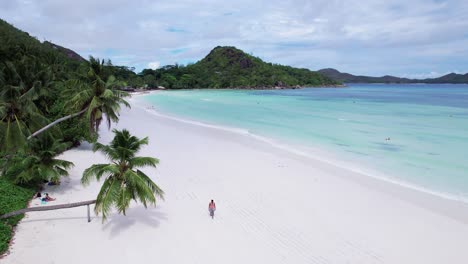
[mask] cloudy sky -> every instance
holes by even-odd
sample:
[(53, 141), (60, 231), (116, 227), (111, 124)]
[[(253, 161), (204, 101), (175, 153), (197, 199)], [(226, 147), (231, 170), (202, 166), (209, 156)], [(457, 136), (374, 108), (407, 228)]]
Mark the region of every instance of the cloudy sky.
[(220, 45), (235, 46), (267, 61), (315, 70), (330, 67), (350, 73), (377, 76), (387, 74), (408, 77), (435, 77), (449, 72), (468, 73), (468, 0), (361, 0), (357, 1), (333, 0), (270, 0), (266, 1), (246, 0), (227, 0), (223, 1), (207, 0), (132, 0), (0, 0), (0, 18), (42, 40), (48, 40), (74, 50), (84, 57), (91, 55), (110, 59), (117, 65), (135, 66), (137, 70), (175, 63), (184, 64), (200, 60), (214, 47)]

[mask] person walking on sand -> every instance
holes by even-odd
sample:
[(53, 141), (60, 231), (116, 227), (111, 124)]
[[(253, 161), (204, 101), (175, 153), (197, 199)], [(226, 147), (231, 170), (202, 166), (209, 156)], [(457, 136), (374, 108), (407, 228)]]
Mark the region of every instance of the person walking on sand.
[(216, 206), (214, 200), (211, 200), (210, 204), (209, 202), (209, 207), (208, 207), (210, 215), (212, 218), (213, 220), (214, 216), (214, 213), (216, 209)]

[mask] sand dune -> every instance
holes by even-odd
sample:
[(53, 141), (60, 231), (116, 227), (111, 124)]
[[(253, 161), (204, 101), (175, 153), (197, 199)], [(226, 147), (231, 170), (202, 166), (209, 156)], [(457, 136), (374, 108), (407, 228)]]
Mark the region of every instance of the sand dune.
[[(1, 260), (2, 263), (217, 263), (449, 263), (468, 263), (468, 210), (466, 205), (433, 196), (374, 179), (316, 160), (299, 156), (274, 147), (247, 135), (180, 122), (151, 114), (150, 110), (134, 106), (132, 110), (123, 110), (118, 128), (126, 128), (139, 137), (150, 136), (150, 144), (142, 150), (141, 156), (151, 155), (159, 158), (161, 162), (158, 168), (145, 170), (166, 191), (166, 200), (159, 202), (158, 207), (145, 209), (140, 204), (133, 204), (125, 217), (114, 213), (104, 225), (99, 216), (87, 224), (85, 207), (63, 210), (31, 213), (26, 216), (18, 228), (10, 255)], [(88, 187), (81, 186), (79, 181), (83, 170), (94, 163), (106, 161), (101, 154), (92, 152), (89, 145), (85, 144), (79, 148), (68, 151), (60, 157), (76, 163), (69, 176), (61, 186), (50, 186), (45, 190), (60, 203), (75, 202), (95, 198), (100, 186), (96, 181)], [(218, 208), (214, 219), (209, 218), (207, 207), (210, 199), (214, 199)], [(112, 137), (112, 133), (102, 129), (100, 142), (108, 142)], [(37, 201), (33, 201), (33, 206), (41, 206)]]

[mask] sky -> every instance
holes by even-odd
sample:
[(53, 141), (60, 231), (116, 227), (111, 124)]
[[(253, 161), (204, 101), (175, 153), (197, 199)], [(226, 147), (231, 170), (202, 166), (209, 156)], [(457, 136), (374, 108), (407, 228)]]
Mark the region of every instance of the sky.
[(361, 0), (357, 1), (333, 0), (270, 0), (266, 1), (244, 0), (227, 0), (223, 1), (207, 0), (192, 1), (188, 0), (72, 0), (0, 0), (0, 18), (42, 41), (47, 40), (71, 49), (86, 58), (90, 55), (111, 60), (116, 65), (135, 67), (137, 72), (145, 68), (154, 68), (175, 63), (184, 64), (196, 62), (208, 54), (215, 46), (235, 46), (266, 61), (314, 70), (325, 68), (333, 68), (354, 74), (375, 76), (390, 75), (414, 78), (437, 77), (450, 72), (468, 73), (468, 0)]

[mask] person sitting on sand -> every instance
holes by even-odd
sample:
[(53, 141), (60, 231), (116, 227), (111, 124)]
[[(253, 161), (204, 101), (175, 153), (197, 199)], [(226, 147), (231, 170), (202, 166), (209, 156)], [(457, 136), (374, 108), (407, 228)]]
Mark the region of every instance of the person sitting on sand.
[(214, 202), (214, 200), (211, 200), (210, 204), (209, 202), (209, 207), (208, 207), (210, 214), (211, 217), (214, 218), (214, 211), (216, 210), (216, 206)]
[(50, 197), (48, 193), (45, 193), (45, 196), (42, 200), (47, 202), (51, 201), (55, 201), (57, 199), (55, 198)]
[(37, 192), (33, 197), (33, 199), (40, 198), (42, 197), (41, 192)]

